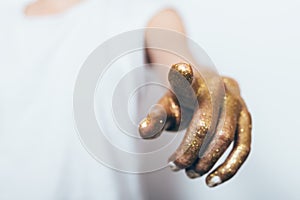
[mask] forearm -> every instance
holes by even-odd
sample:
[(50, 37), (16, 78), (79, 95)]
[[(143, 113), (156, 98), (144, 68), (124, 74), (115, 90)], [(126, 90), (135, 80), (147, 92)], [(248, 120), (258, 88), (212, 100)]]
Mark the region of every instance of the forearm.
[[(188, 50), (186, 42), (184, 35), (185, 31), (183, 23), (176, 11), (171, 9), (166, 9), (159, 12), (151, 19), (147, 25), (147, 28), (156, 28), (154, 29), (148, 29), (146, 32), (146, 47), (147, 57), (151, 63), (156, 63), (168, 66), (170, 66), (175, 63), (186, 61), (183, 55), (184, 55), (188, 54)], [(185, 52), (181, 55), (178, 55), (178, 52), (172, 52), (172, 49), (176, 49), (176, 51), (180, 51)], [(182, 37), (177, 37), (182, 35), (183, 33)], [(155, 46), (157, 48), (151, 48)]]

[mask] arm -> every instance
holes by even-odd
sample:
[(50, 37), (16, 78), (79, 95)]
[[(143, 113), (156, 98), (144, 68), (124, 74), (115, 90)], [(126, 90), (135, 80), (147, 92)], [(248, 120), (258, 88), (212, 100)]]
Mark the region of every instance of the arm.
[[(243, 100), (240, 95), (238, 84), (232, 79), (223, 77), (221, 80), (224, 86), (225, 94), (222, 101), (222, 108), (216, 123), (217, 127), (214, 136), (206, 147), (203, 154), (199, 158), (200, 149), (203, 144), (204, 139), (211, 129), (213, 122), (212, 96), (205, 82), (200, 74), (196, 71), (181, 57), (168, 52), (155, 49), (147, 49), (147, 54), (150, 62), (171, 66), (168, 78), (173, 92), (169, 91), (157, 102), (166, 110), (163, 112), (157, 109), (152, 110), (145, 119), (141, 122), (139, 130), (142, 137), (146, 139), (154, 138), (160, 135), (163, 130), (176, 131), (178, 130), (180, 123), (186, 123), (188, 126), (184, 139), (176, 151), (169, 159), (171, 169), (176, 170), (185, 169), (187, 175), (191, 178), (199, 177), (209, 172), (228, 147), (234, 140), (234, 147), (225, 162), (208, 175), (206, 181), (209, 187), (216, 186), (230, 179), (239, 169), (246, 159), (250, 151), (251, 135), (251, 117)], [(148, 23), (148, 28), (159, 28), (172, 30), (180, 33), (185, 34), (184, 25), (175, 10), (167, 9), (156, 14)], [(164, 46), (172, 45), (180, 49), (184, 55), (190, 55), (188, 48), (184, 41), (172, 40), (172, 37), (161, 38), (150, 31), (146, 31), (146, 46), (157, 46), (154, 44), (164, 43)], [(162, 114), (167, 113), (166, 122)]]
[[(182, 34), (185, 34), (185, 30), (182, 21), (176, 11), (172, 9), (166, 9), (159, 12), (154, 16), (150, 20), (147, 25), (147, 28), (157, 28), (166, 29), (178, 32)], [(151, 49), (147, 49), (147, 55), (151, 63), (158, 63), (163, 64), (167, 66), (170, 66), (175, 63), (182, 61), (183, 60), (179, 57), (173, 54), (162, 51)], [(146, 33), (146, 45), (150, 46), (158, 42), (162, 42), (163, 41), (159, 40), (152, 35), (150, 31)], [(179, 46), (186, 48), (186, 44), (176, 44)], [(185, 49), (186, 52), (189, 49)]]

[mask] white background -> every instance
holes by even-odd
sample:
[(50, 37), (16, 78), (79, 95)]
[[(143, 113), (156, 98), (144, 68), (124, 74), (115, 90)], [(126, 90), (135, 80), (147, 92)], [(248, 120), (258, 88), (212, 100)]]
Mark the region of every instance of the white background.
[(225, 184), (216, 189), (210, 189), (202, 188), (204, 199), (219, 199), (231, 193), (232, 199), (299, 199), (299, 171), (300, 167), (299, 152), (299, 144), (300, 140), (299, 131), (300, 96), (298, 88), (300, 84), (299, 76), (300, 70), (300, 30), (299, 26), (300, 12), (300, 1), (294, 0), (281, 1), (265, 0), (244, 1), (232, 0), (221, 1), (213, 0), (211, 1), (200, 1), (186, 2), (181, 4), (191, 38), (198, 42), (206, 51), (216, 65), (220, 73), (237, 79), (241, 86), (242, 94), (245, 99), (252, 114), (253, 122), (253, 140), (252, 151), (245, 165), (230, 184)]
[[(253, 140), (252, 151), (246, 163), (232, 180), (216, 188), (212, 189), (205, 186), (202, 178), (194, 181), (198, 185), (201, 196), (195, 196), (195, 199), (219, 200), (223, 198), (228, 199), (289, 199), (297, 199), (300, 195), (298, 179), (300, 178), (299, 171), (300, 167), (299, 152), (300, 133), (299, 128), (300, 122), (299, 117), (300, 109), (299, 105), (300, 99), (299, 89), (300, 81), (298, 77), (300, 72), (300, 59), (299, 55), (300, 49), (300, 30), (299, 26), (300, 12), (300, 1), (294, 0), (259, 0), (245, 1), (237, 0), (181, 1), (169, 1), (176, 5), (186, 23), (188, 35), (203, 47), (214, 62), (221, 74), (233, 77), (240, 83), (242, 94), (252, 114), (253, 122)], [(194, 182), (189, 180), (186, 182)]]

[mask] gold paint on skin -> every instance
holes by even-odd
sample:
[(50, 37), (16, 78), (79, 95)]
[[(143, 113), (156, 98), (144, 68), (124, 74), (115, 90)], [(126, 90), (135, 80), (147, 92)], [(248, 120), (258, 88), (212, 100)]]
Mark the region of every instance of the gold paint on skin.
[[(208, 186), (213, 187), (222, 183), (230, 179), (238, 170), (245, 161), (250, 151), (251, 139), (251, 117), (243, 100), (240, 95), (240, 90), (237, 82), (231, 78), (223, 77), (222, 82), (225, 87), (225, 95), (223, 98), (223, 106), (219, 118), (216, 133), (207, 147), (200, 159), (198, 156), (205, 137), (211, 128), (213, 119), (212, 108), (212, 96), (216, 97), (217, 93), (210, 91), (201, 76), (197, 73), (193, 73), (192, 67), (188, 64), (184, 63), (178, 63), (173, 65), (169, 73), (169, 81), (174, 93), (170, 91), (159, 100), (158, 104), (164, 108), (167, 115), (166, 122), (162, 117), (163, 113), (159, 110), (151, 111), (146, 118), (141, 123), (139, 129), (140, 133), (143, 138), (153, 138), (159, 136), (163, 130), (177, 131), (181, 124), (180, 128), (188, 127), (182, 142), (178, 148), (169, 160), (173, 170), (186, 169), (187, 175), (191, 178), (196, 178), (201, 176), (211, 170), (214, 165), (219, 159), (234, 140), (234, 147), (225, 162), (218, 167), (206, 177), (206, 182)], [(218, 79), (213, 78), (208, 80), (210, 82), (210, 86), (215, 87), (219, 84)]]

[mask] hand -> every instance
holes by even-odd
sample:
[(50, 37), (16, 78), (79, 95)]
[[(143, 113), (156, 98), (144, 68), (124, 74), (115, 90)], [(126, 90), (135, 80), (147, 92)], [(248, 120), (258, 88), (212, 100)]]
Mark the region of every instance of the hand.
[[(235, 175), (238, 170), (245, 161), (250, 151), (251, 139), (251, 117), (246, 105), (240, 95), (239, 87), (237, 82), (230, 78), (222, 77), (222, 84), (224, 84), (225, 94), (223, 97), (222, 104), (217, 120), (213, 116), (213, 98), (204, 80), (199, 73), (195, 73), (190, 65), (185, 63), (173, 64), (168, 76), (171, 87), (174, 92), (169, 91), (160, 99), (158, 103), (164, 110), (158, 107), (152, 110), (140, 124), (139, 129), (140, 135), (145, 139), (151, 139), (159, 136), (163, 130), (174, 131), (178, 131), (179, 127), (188, 127), (183, 140), (174, 154), (170, 157), (169, 162), (171, 169), (175, 171), (185, 169), (187, 176), (191, 178), (199, 177), (210, 171), (218, 160), (234, 140), (234, 146), (226, 160), (206, 177), (206, 182), (208, 186), (213, 187), (222, 183), (228, 180)], [(204, 138), (208, 135), (213, 135), (209, 141), (208, 145), (204, 145)], [(205, 149), (199, 158), (200, 149), (203, 145)], [(215, 134), (211, 134), (214, 124), (216, 124)]]

